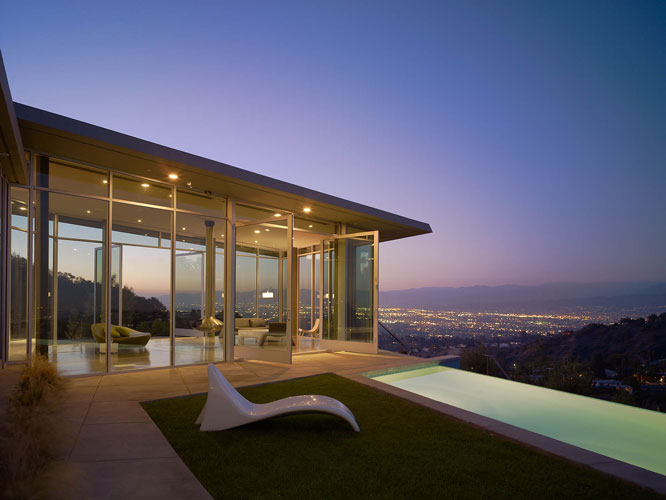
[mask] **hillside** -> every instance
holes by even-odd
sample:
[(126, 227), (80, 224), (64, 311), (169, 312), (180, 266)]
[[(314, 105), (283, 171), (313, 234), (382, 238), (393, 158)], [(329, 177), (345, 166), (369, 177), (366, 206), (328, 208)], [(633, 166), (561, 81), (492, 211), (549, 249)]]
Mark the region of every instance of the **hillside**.
[(558, 362), (569, 360), (576, 360), (597, 369), (606, 368), (624, 372), (630, 371), (638, 365), (648, 364), (666, 358), (666, 312), (659, 315), (651, 315), (646, 319), (632, 319), (626, 318), (617, 323), (609, 325), (597, 324), (590, 324), (574, 332), (561, 334), (539, 340), (524, 346), (511, 356), (511, 361), (521, 364), (547, 359)]

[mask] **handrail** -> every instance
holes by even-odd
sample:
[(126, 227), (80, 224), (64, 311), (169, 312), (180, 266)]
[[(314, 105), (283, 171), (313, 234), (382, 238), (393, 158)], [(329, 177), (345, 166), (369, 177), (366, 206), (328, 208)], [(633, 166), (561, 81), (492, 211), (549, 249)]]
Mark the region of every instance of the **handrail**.
[(408, 354), (412, 351), (406, 345), (387, 328), (381, 321), (377, 320), (377, 323), (392, 337), (402, 346), (404, 350), (404, 354), (410, 355)]
[[(484, 354), (484, 356), (493, 360), (495, 364), (499, 369), (505, 377), (507, 380), (511, 380), (509, 376), (498, 362), (494, 356), (488, 354)], [(487, 373), (486, 373), (488, 376), (489, 368), (488, 363), (488, 358), (487, 360)]]

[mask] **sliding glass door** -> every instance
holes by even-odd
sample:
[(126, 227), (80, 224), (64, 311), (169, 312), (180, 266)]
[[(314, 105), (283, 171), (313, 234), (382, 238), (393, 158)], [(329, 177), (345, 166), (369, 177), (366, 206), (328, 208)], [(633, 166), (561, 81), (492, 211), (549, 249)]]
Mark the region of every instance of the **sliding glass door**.
[(319, 297), (321, 314), (321, 347), (326, 349), (370, 353), (376, 353), (377, 349), (378, 279), (378, 231), (333, 237), (323, 241), (321, 252), (321, 292)]
[(291, 363), (292, 331), (291, 313), (292, 275), (291, 257), (292, 253), (292, 215), (254, 221), (238, 222), (236, 229), (236, 296), (234, 352), (236, 357), (284, 363)]

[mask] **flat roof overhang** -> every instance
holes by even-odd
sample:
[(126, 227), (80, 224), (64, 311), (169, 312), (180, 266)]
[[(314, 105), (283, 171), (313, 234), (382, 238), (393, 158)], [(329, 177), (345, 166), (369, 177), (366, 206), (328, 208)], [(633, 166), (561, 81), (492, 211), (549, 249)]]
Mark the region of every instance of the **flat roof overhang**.
[(18, 123), (5, 70), (1, 52), (0, 53), (0, 167), (5, 178), (12, 182), (23, 183), (27, 183), (27, 166)]
[(178, 173), (179, 179), (175, 184), (193, 183), (191, 187), (259, 205), (293, 212), (297, 216), (308, 218), (302, 211), (305, 206), (312, 207), (312, 219), (343, 223), (364, 230), (379, 230), (380, 241), (388, 241), (432, 232), (428, 224), (248, 171), (226, 164), (187, 153), (19, 103), (14, 103), (22, 138), (27, 149), (86, 163), (172, 183), (168, 178), (168, 173)]

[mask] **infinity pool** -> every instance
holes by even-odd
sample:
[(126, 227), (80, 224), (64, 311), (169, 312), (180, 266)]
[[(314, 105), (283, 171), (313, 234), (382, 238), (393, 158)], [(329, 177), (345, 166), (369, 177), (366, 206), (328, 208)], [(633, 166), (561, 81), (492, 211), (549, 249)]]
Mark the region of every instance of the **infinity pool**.
[(509, 424), (662, 474), (666, 476), (666, 414), (515, 382), (438, 365), (383, 374), (367, 374), (370, 378), (413, 393)]

